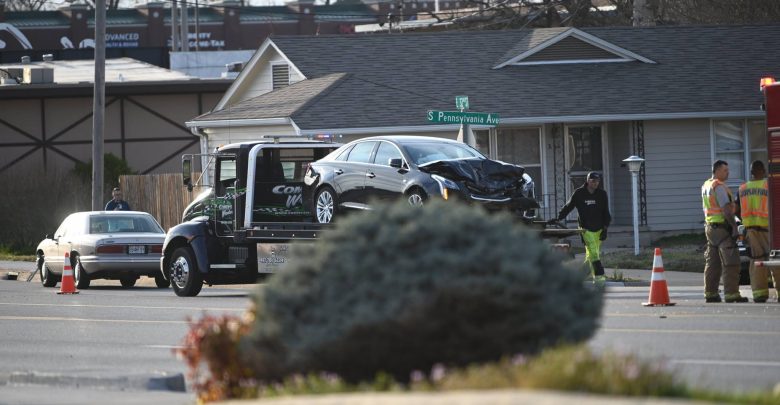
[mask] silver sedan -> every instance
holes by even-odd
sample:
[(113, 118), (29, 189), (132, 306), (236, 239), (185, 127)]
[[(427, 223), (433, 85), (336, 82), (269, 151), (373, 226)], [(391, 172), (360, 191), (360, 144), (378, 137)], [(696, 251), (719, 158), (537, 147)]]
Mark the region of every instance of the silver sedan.
[(159, 288), (167, 288), (169, 284), (160, 271), (159, 265), (165, 233), (154, 217), (145, 212), (125, 211), (93, 211), (73, 213), (65, 219), (53, 235), (48, 234), (36, 249), (37, 263), (43, 287), (54, 287), (61, 280), (65, 253), (69, 253), (70, 265), (73, 271), (77, 289), (87, 289), (92, 279), (106, 279), (119, 280), (124, 288), (131, 288), (141, 276), (154, 277), (156, 284)]

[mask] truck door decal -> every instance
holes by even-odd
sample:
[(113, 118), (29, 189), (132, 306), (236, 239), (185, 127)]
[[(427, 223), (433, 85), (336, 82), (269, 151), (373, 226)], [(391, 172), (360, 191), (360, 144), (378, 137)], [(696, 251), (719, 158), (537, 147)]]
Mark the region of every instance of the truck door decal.
[(303, 182), (261, 182), (256, 184), (255, 197), (253, 207), (253, 212), (255, 215), (280, 217), (299, 216), (306, 216), (310, 215), (310, 211), (305, 207), (303, 199)]

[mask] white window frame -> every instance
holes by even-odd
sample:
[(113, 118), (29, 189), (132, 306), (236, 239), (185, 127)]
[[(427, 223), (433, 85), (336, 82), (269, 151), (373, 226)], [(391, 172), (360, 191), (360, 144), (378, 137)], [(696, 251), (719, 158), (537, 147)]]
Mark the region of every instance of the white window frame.
[[(730, 171), (730, 177), (727, 181), (728, 187), (737, 187), (746, 181), (750, 179), (750, 166), (752, 159), (753, 152), (763, 152), (768, 153), (768, 144), (763, 148), (750, 148), (750, 144), (749, 121), (757, 119), (754, 118), (735, 117), (731, 118), (726, 118), (710, 119), (710, 141), (711, 163), (718, 159), (718, 152), (716, 149), (716, 144), (715, 123), (723, 121), (741, 121), (743, 146), (742, 151), (744, 172), (740, 174), (742, 178), (735, 178), (735, 173)], [(763, 133), (766, 134), (766, 124), (764, 120), (764, 128)]]
[[(539, 163), (530, 164), (510, 162), (507, 163), (519, 164), (524, 167), (538, 167), (540, 171), (540, 178), (533, 178), (536, 189), (536, 198), (542, 208), (544, 207), (544, 202), (541, 197), (546, 193), (545, 158), (543, 137), (544, 133), (544, 126), (522, 126), (520, 127), (502, 127), (501, 130), (528, 129), (533, 129), (537, 130), (540, 154), (539, 159)], [(488, 158), (496, 160), (498, 155), (498, 148), (497, 144), (498, 140), (498, 128), (490, 128), (488, 136)]]

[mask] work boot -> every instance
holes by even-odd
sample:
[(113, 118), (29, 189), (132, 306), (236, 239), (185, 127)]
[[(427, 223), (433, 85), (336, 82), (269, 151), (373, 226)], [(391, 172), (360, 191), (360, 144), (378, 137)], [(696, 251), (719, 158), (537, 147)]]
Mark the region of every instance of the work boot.
[(714, 295), (716, 296), (706, 297), (705, 299), (706, 303), (718, 303), (722, 302), (721, 297), (718, 295)]
[(603, 274), (599, 276), (595, 276), (593, 281), (595, 286), (598, 290), (603, 291), (605, 288), (606, 278)]
[(730, 297), (725, 299), (725, 302), (728, 303), (742, 303), (747, 302), (749, 301), (747, 297), (738, 296), (736, 297)]

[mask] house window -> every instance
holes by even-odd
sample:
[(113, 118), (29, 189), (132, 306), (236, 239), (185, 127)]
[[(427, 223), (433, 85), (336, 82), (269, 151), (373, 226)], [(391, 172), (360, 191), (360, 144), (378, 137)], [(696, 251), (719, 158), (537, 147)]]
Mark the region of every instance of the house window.
[(277, 65), (272, 65), (272, 72), (273, 90), (288, 86), (290, 81), (289, 74), (289, 66), (286, 64), (281, 64)]
[(521, 165), (534, 181), (536, 196), (541, 190), (542, 175), (541, 154), (541, 133), (540, 128), (514, 128), (512, 129), (501, 129), (497, 130), (496, 143), (496, 158), (501, 161), (509, 163)]
[(749, 168), (752, 161), (758, 159), (766, 163), (767, 157), (766, 129), (764, 120), (714, 120), (712, 126), (712, 137), (714, 148), (714, 160), (725, 160), (729, 166), (729, 184), (738, 185), (750, 178)]

